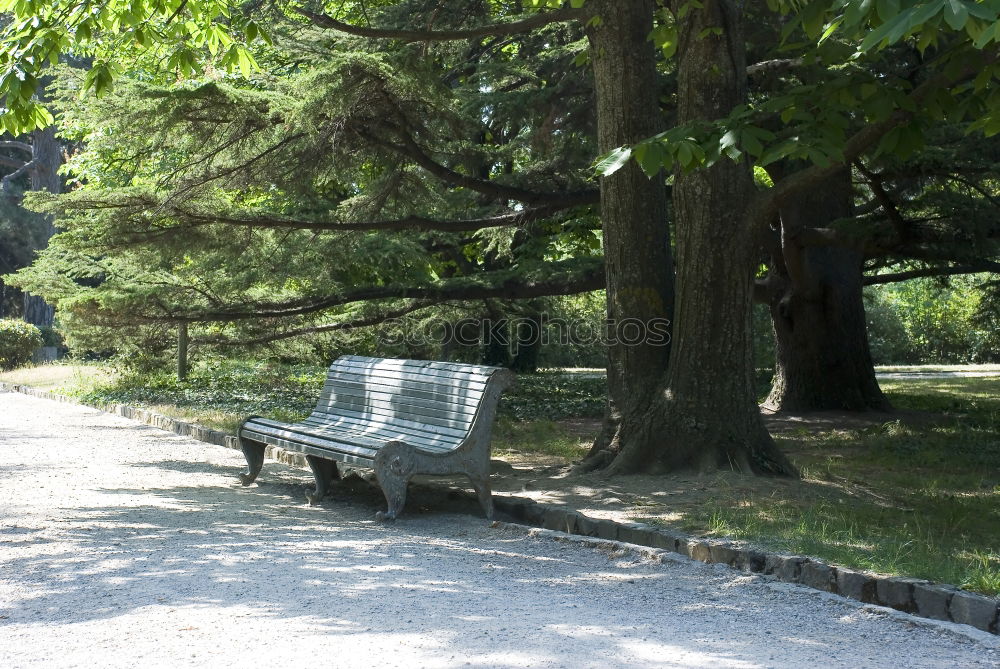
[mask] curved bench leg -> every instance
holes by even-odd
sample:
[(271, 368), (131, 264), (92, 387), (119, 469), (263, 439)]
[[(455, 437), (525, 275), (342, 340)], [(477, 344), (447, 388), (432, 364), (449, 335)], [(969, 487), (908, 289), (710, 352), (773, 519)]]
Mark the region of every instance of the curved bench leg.
[(375, 458), (374, 467), (376, 478), (385, 496), (387, 503), (387, 511), (376, 513), (376, 519), (389, 521), (394, 520), (402, 510), (405, 503), (408, 482), (414, 470), (415, 465), (414, 448), (403, 442), (393, 440), (380, 449)]
[(247, 461), (247, 471), (238, 476), (243, 486), (248, 486), (254, 482), (261, 470), (264, 460), (266, 446), (258, 442), (240, 438), (241, 449)]
[(408, 482), (399, 477), (391, 476), (377, 476), (379, 483), (387, 502), (387, 512), (380, 511), (376, 513), (376, 519), (380, 521), (392, 521), (396, 519), (403, 509), (405, 502)]
[(483, 478), (475, 477), (469, 476), (485, 515), (488, 520), (493, 520), (494, 514), (494, 507), (492, 498), (491, 489), (488, 478)]
[(315, 492), (307, 493), (306, 497), (310, 505), (315, 505), (327, 494), (331, 481), (340, 478), (336, 462), (331, 460), (310, 455), (306, 455), (307, 461), (313, 473), (316, 484)]

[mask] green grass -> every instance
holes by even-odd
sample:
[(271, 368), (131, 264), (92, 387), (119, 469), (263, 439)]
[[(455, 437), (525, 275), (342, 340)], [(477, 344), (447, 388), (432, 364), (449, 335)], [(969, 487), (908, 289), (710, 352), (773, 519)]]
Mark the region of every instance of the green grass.
[[(798, 433), (776, 438), (802, 472), (803, 481), (774, 496), (735, 495), (685, 517), (686, 529), (706, 534), (746, 539), (778, 549), (810, 555), (851, 567), (952, 583), (989, 594), (1000, 594), (1000, 378), (960, 378), (941, 380), (913, 379), (882, 384), (894, 406), (904, 410), (900, 419), (863, 429)], [(914, 411), (933, 412), (922, 416)]]
[(113, 382), (115, 375), (104, 367), (92, 364), (73, 364), (52, 363), (44, 365), (31, 366), (0, 372), (0, 382), (32, 386), (40, 390), (66, 392), (80, 392), (101, 387)]
[(517, 421), (503, 416), (497, 423), (493, 436), (493, 451), (495, 455), (530, 455), (543, 456), (566, 462), (576, 461), (585, 455), (591, 445), (592, 439), (583, 438), (554, 421), (544, 419), (528, 421)]
[(563, 374), (557, 371), (545, 371), (534, 374), (520, 375), (515, 386), (504, 394), (500, 409), (501, 415), (520, 421), (543, 419), (551, 421), (569, 418), (591, 417), (600, 418), (604, 412), (606, 400), (606, 380), (602, 377)]

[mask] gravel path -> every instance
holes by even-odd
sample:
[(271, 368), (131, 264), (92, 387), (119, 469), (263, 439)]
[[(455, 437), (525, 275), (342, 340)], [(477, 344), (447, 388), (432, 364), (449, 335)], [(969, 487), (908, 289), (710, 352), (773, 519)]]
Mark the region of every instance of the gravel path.
[(996, 667), (1000, 661), (1000, 640), (961, 626), (925, 622), (799, 587), (672, 557), (661, 564), (628, 551), (614, 552), (488, 527), (482, 519), (441, 512), (411, 512), (391, 526), (373, 523), (374, 500), (341, 498), (311, 509), (299, 501), (309, 474), (268, 462), (265, 484), (242, 489), (234, 480), (243, 456), (87, 408), (41, 400), (14, 393), (0, 395), (0, 667), (224, 667), (228, 666), (435, 667)]

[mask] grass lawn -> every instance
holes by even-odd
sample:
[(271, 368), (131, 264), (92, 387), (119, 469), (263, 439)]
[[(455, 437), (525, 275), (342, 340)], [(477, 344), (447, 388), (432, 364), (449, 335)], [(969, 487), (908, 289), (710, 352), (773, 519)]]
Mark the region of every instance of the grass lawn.
[[(803, 473), (800, 481), (780, 481), (731, 476), (705, 477), (687, 500), (683, 491), (672, 498), (668, 522), (696, 534), (747, 539), (771, 548), (818, 557), (840, 565), (952, 583), (989, 594), (1000, 594), (1000, 377), (958, 376), (944, 379), (912, 378), (884, 380), (881, 385), (898, 411), (891, 415), (830, 417), (798, 427), (775, 429), (775, 438)], [(241, 418), (254, 413), (291, 421), (308, 415), (322, 385), (324, 369), (253, 364), (230, 364), (197, 371), (183, 384), (166, 374), (137, 381), (115, 377), (94, 366), (50, 365), (0, 374), (0, 381), (22, 383), (75, 396), (88, 403), (117, 402), (138, 406), (231, 432)], [(502, 402), (494, 446), (496, 455), (548, 465), (576, 461), (586, 452), (604, 404), (604, 380), (598, 376), (548, 373), (521, 377)]]

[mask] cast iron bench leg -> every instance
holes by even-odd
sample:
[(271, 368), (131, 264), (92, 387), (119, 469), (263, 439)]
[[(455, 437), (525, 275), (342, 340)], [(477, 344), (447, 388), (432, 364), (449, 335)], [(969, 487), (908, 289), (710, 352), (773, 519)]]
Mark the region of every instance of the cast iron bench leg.
[(470, 476), (470, 480), (477, 494), (480, 503), (488, 520), (493, 520), (494, 513), (494, 509), (490, 485), (488, 479), (482, 478), (478, 478)]
[(377, 480), (387, 501), (387, 511), (376, 513), (376, 520), (394, 521), (405, 505), (408, 482), (415, 468), (414, 448), (404, 442), (396, 441), (391, 441), (379, 450), (374, 461), (374, 468)]
[(254, 482), (261, 470), (264, 460), (266, 445), (246, 439), (241, 438), (240, 443), (242, 451), (247, 461), (247, 471), (239, 475), (242, 485), (247, 486)]
[(327, 493), (332, 480), (339, 479), (340, 477), (336, 462), (331, 460), (310, 455), (306, 455), (306, 459), (313, 473), (316, 484), (315, 491), (306, 495), (310, 505), (314, 505), (320, 502)]

